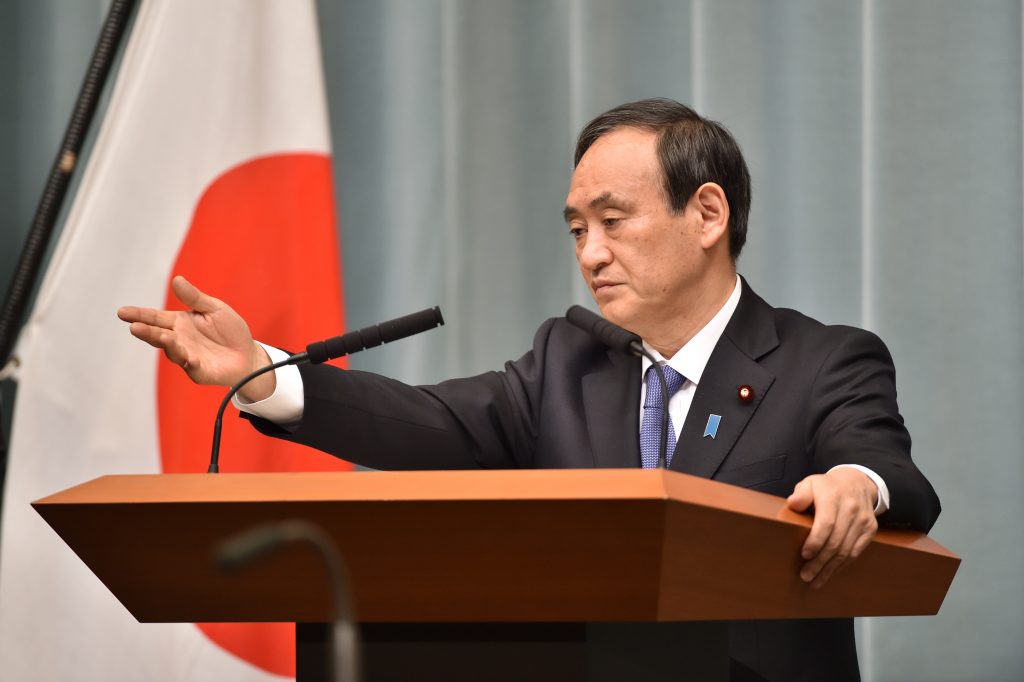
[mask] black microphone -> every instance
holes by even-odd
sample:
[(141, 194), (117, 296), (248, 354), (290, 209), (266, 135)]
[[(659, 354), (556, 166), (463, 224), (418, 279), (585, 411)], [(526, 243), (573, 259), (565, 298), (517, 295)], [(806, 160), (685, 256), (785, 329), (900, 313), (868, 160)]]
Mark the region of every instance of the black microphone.
[(642, 344), (639, 336), (612, 323), (582, 306), (574, 305), (567, 310), (566, 317), (570, 323), (594, 336), (603, 343), (612, 348), (635, 355), (642, 353)]
[(566, 319), (575, 326), (589, 333), (609, 347), (634, 355), (647, 357), (651, 362), (661, 386), (663, 408), (660, 420), (661, 437), (659, 447), (658, 468), (663, 469), (667, 468), (668, 412), (669, 395), (667, 382), (660, 364), (655, 359), (643, 346), (639, 336), (616, 325), (589, 310), (575, 304), (566, 311)]
[(287, 365), (309, 362), (315, 364), (424, 332), (444, 324), (440, 308), (436, 306), (421, 311), (319, 342), (308, 344), (306, 352), (292, 355), (284, 360), (265, 366), (249, 374), (232, 387), (220, 404), (215, 421), (210, 464), (207, 473), (219, 473), (219, 453), (223, 415), (233, 396), (247, 383), (261, 375)]
[(445, 324), (439, 307), (433, 307), (376, 325), (371, 326), (323, 341), (309, 344), (306, 349), (310, 363), (317, 364), (349, 354), (391, 342), (429, 330)]

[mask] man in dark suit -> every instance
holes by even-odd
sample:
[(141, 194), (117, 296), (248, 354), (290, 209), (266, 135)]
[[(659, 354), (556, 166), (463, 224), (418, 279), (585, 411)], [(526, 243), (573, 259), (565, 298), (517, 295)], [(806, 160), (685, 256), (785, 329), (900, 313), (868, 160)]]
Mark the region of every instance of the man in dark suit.
[[(825, 326), (794, 311), (770, 308), (737, 276), (734, 263), (745, 241), (751, 182), (740, 150), (725, 128), (670, 100), (647, 100), (620, 106), (594, 119), (581, 134), (564, 215), (583, 275), (605, 318), (639, 335), (673, 385), (668, 410), (673, 431), (670, 465), (673, 469), (788, 497), (794, 511), (814, 510), (815, 520), (803, 550), (801, 578), (816, 588), (864, 550), (881, 522), (928, 531), (939, 511), (938, 498), (910, 459), (910, 439), (898, 412), (892, 359), (878, 337), (854, 328)], [(541, 326), (531, 351), (502, 371), (427, 387), (412, 387), (375, 375), (320, 366), (269, 374), (246, 389), (241, 406), (264, 433), (301, 442), (373, 467), (385, 469), (555, 467), (631, 467), (652, 465), (660, 393), (645, 361), (605, 347), (561, 318)], [(197, 382), (230, 385), (280, 352), (253, 342), (243, 321), (231, 309), (177, 277), (173, 289), (190, 312), (124, 308), (119, 313), (136, 336), (160, 348)], [(730, 627), (732, 658), (769, 679), (855, 679), (858, 675), (851, 620), (742, 623)]]

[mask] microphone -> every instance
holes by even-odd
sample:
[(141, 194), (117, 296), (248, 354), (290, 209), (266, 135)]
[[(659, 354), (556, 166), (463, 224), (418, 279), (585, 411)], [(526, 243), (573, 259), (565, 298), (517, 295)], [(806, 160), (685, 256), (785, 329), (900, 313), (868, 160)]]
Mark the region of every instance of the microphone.
[(635, 355), (642, 354), (643, 349), (640, 337), (612, 323), (600, 316), (581, 306), (575, 305), (567, 310), (566, 317), (570, 323), (589, 333), (606, 345), (612, 348)]
[(303, 363), (319, 364), (329, 360), (411, 336), (443, 325), (444, 321), (439, 306), (421, 311), (319, 342), (309, 344), (305, 352), (292, 355), (284, 360), (263, 367), (246, 376), (231, 388), (220, 404), (215, 421), (210, 464), (207, 473), (219, 473), (219, 453), (223, 415), (233, 396), (249, 382), (259, 376), (287, 365)]
[(310, 364), (317, 364), (349, 354), (391, 342), (429, 330), (445, 324), (439, 306), (417, 312), (329, 339), (307, 345), (306, 350)]
[(663, 408), (660, 420), (661, 439), (659, 445), (658, 468), (663, 469), (667, 468), (668, 410), (669, 395), (667, 382), (660, 364), (655, 359), (643, 346), (639, 336), (616, 325), (589, 310), (575, 304), (566, 311), (566, 318), (571, 324), (589, 333), (609, 347), (637, 356), (647, 357), (651, 362), (660, 383)]

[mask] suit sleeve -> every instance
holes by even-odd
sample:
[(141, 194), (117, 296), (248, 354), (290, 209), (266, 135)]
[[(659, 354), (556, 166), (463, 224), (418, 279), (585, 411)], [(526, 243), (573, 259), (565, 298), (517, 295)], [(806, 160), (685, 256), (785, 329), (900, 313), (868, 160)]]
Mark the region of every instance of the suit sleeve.
[(809, 425), (809, 451), (814, 453), (816, 471), (825, 471), (838, 464), (860, 464), (873, 470), (885, 481), (890, 493), (890, 509), (878, 519), (880, 524), (892, 527), (904, 527), (926, 532), (932, 527), (940, 511), (939, 500), (930, 484), (911, 459), (911, 439), (897, 405), (894, 365), (891, 356), (882, 341), (871, 333), (851, 328), (832, 328), (840, 337), (820, 367), (812, 389), (810, 403), (813, 407)]
[(304, 396), (303, 420), (291, 431), (258, 417), (242, 414), (263, 434), (316, 448), (343, 459), (376, 469), (395, 470), (518, 468), (531, 465), (545, 351), (553, 320), (547, 321), (536, 334), (534, 348), (517, 361), (507, 363), (503, 372), (491, 372), (430, 386), (412, 386), (379, 375), (322, 365), (300, 367)]

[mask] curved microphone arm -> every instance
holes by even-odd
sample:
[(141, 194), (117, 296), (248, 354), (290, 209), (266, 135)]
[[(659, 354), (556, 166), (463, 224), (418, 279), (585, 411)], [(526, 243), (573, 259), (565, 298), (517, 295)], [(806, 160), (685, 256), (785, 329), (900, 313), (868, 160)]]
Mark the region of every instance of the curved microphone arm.
[(308, 359), (308, 355), (305, 351), (291, 356), (285, 360), (265, 366), (249, 374), (233, 386), (224, 398), (219, 406), (215, 421), (211, 457), (208, 473), (219, 473), (219, 452), (223, 419), (223, 415), (232, 398), (251, 380), (266, 373), (287, 365), (296, 364)]

